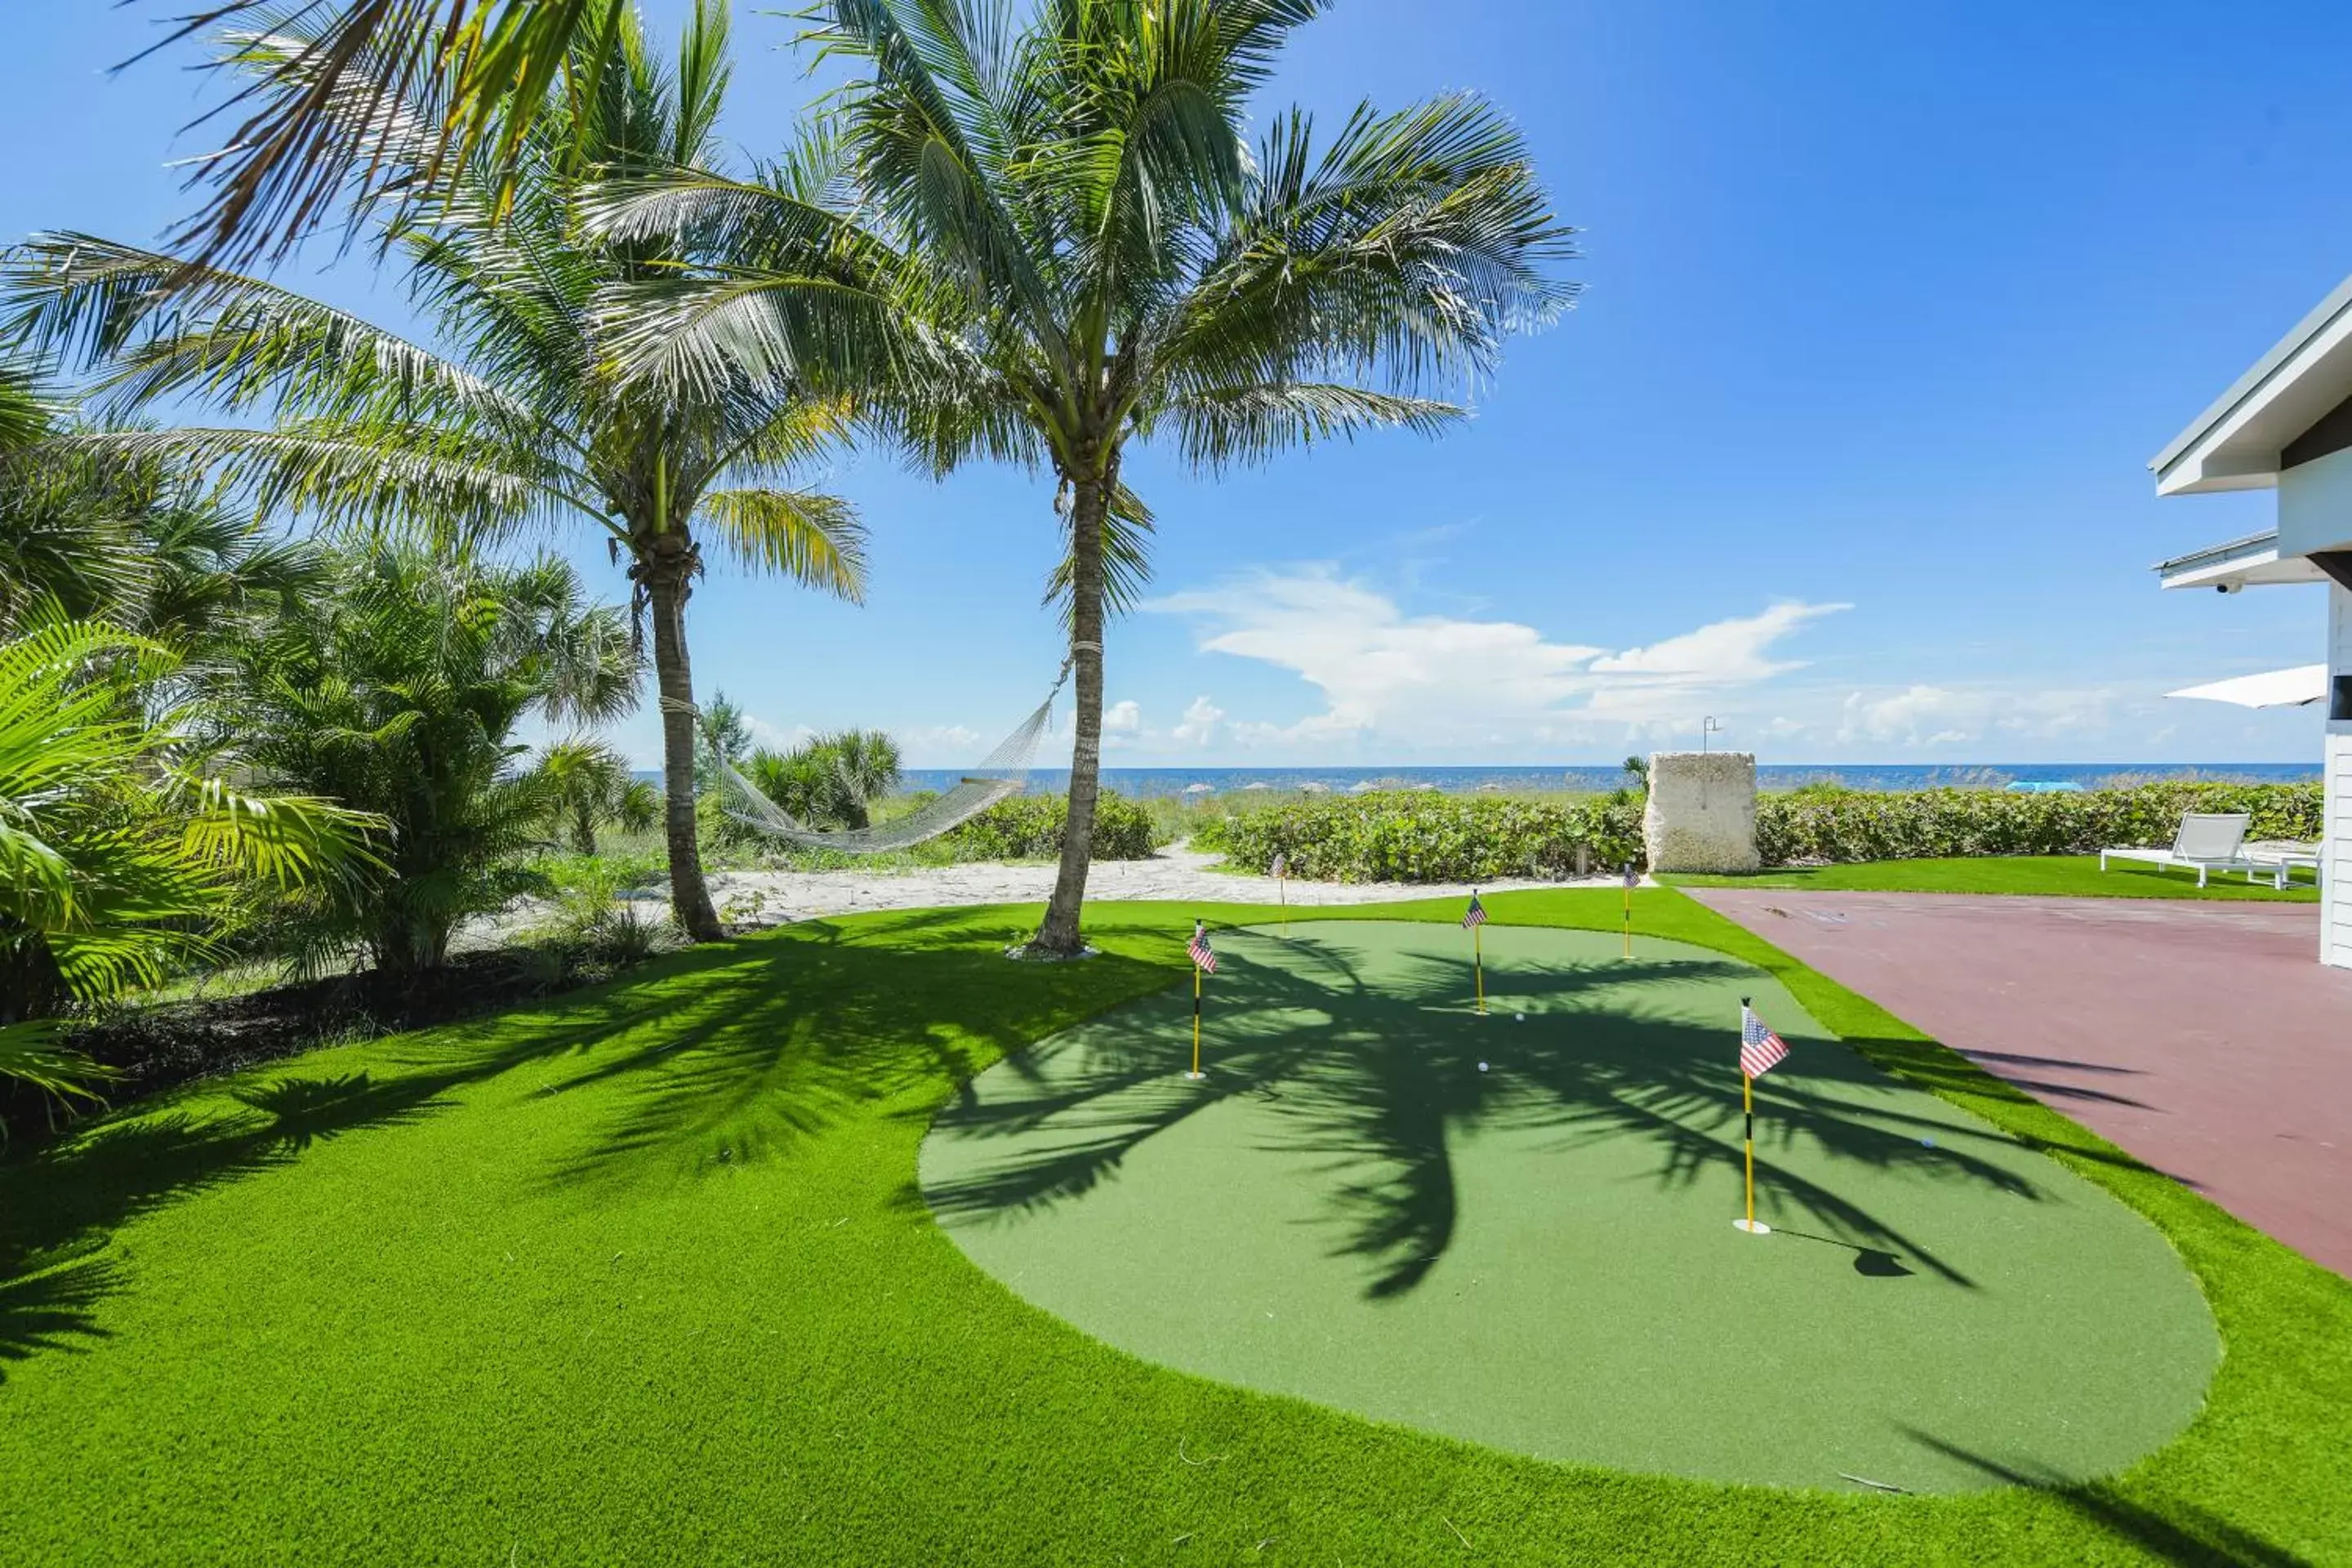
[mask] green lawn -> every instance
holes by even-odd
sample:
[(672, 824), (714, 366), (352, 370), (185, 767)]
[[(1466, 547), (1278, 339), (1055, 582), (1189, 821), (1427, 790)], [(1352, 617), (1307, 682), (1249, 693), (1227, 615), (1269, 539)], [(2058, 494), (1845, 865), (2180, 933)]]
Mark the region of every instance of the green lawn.
[(2144, 863), (2114, 862), (2102, 873), (2095, 855), (1901, 859), (1772, 869), (1743, 877), (1670, 873), (1658, 879), (1670, 886), (1711, 886), (2051, 896), (2221, 900), (2275, 902), (2316, 902), (2320, 894), (2305, 871), (2293, 873), (2297, 879), (2286, 890), (2275, 890), (2267, 879), (2250, 884), (2242, 873), (2213, 873), (2206, 888), (2199, 888), (2193, 872), (2164, 870)]
[[(1640, 894), (1639, 928), (1759, 965), (1857, 1052), (2042, 1150), (2155, 1221), (2202, 1286), (2226, 1348), (2203, 1409), (2181, 1436), (2115, 1479), (2081, 1487), (1925, 1497), (1845, 1496), (1637, 1476), (1511, 1456), (1162, 1369), (1108, 1347), (1038, 1310), (968, 1261), (920, 1199), (918, 1152), (935, 1114), (1004, 1053), (1182, 980), (1184, 907), (1106, 904), (1088, 912), (1103, 957), (1085, 965), (1013, 966), (999, 952), (1034, 910), (928, 911), (815, 923), (661, 962), (610, 986), (489, 1021), (333, 1049), (142, 1107), (0, 1170), (0, 1524), (9, 1562), (858, 1563), (2044, 1562), (2352, 1562), (2352, 1289), (1685, 898)], [(1496, 923), (1610, 929), (1615, 892), (1498, 894)], [(1318, 915), (1453, 920), (1451, 901)], [(1836, 1324), (1759, 1321), (1759, 1345)], [(1237, 906), (1198, 912), (1240, 923), (1272, 912)]]

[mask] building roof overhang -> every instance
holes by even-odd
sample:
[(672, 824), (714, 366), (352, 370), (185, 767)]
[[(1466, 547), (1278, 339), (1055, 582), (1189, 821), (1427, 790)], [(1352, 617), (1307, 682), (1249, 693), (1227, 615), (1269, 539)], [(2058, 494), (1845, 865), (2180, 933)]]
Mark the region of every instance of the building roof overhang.
[(2207, 588), (2230, 592), (2252, 586), (2327, 582), (2328, 574), (2306, 556), (2279, 557), (2277, 532), (2273, 531), (2235, 540), (2155, 564), (2163, 588)]
[(2352, 278), (2347, 279), (2149, 462), (2160, 496), (2272, 487), (2276, 484), (2283, 449), (2352, 394)]

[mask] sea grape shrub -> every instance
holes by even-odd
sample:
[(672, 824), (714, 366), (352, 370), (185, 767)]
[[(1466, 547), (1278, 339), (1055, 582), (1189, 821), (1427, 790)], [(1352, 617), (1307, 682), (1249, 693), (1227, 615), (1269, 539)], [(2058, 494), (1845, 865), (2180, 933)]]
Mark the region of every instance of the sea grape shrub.
[(2324, 790), (2319, 784), (2249, 784), (2205, 782), (2156, 782), (2129, 787), (2053, 794), (2013, 794), (1993, 789), (1952, 788), (1895, 793), (1821, 787), (1758, 798), (1758, 848), (1766, 865), (1853, 862), (1900, 858), (2085, 853), (2109, 847), (2158, 847), (2170, 844), (2186, 812), (2246, 812), (2252, 816), (2249, 839), (2313, 839), (2319, 837)]
[[(957, 861), (1057, 858), (1061, 851), (1067, 812), (1066, 797), (1057, 795), (1019, 795), (992, 805), (944, 837)], [(1163, 840), (1150, 814), (1139, 803), (1107, 790), (1098, 798), (1090, 858), (1096, 860), (1129, 860), (1148, 858)]]
[(1642, 860), (1641, 808), (1637, 800), (1601, 798), (1551, 802), (1438, 795), (1425, 792), (1381, 792), (1335, 799), (1305, 800), (1251, 809), (1204, 825), (1193, 838), (1197, 847), (1223, 850), (1236, 866), (1262, 868), (1282, 854), (1294, 876), (1328, 881), (1461, 882), (1518, 877), (1561, 879)]

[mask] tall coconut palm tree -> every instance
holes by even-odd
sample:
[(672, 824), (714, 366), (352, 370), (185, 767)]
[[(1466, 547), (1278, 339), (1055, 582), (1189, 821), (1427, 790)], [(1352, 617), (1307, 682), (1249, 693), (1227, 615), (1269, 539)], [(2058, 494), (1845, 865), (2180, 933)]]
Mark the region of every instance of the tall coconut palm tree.
[(889, 385), (858, 385), (875, 416), (939, 473), (981, 455), (1052, 465), (1068, 548), (1053, 586), (1066, 597), (1078, 705), (1066, 833), (1055, 890), (1032, 951), (1053, 956), (1077, 952), (1100, 758), (1104, 615), (1139, 577), (1147, 519), (1121, 482), (1128, 444), (1160, 437), (1192, 468), (1208, 472), (1373, 427), (1437, 432), (1465, 411), (1430, 395), (1475, 384), (1493, 369), (1507, 336), (1554, 319), (1572, 295), (1546, 268), (1573, 254), (1515, 129), (1477, 98), (1449, 94), (1392, 115), (1360, 107), (1325, 142), (1300, 110), (1273, 114), (1254, 155), (1244, 139), (1244, 114), (1291, 31), (1324, 8), (1319, 0), (1035, 0), (1024, 18), (1001, 0), (821, 0), (810, 12), (818, 46), (867, 72), (839, 97), (841, 168), (859, 204), (855, 226), (797, 188), (670, 174), (610, 184), (585, 202), (593, 226), (625, 241), (692, 226), (728, 232), (754, 264), (622, 290), (614, 302), (622, 354), (656, 384), (692, 388), (747, 374), (887, 375)]
[[(232, 413), (266, 409), (275, 428), (189, 428), (84, 437), (119, 449), (194, 461), (249, 490), (259, 509), (298, 509), (340, 525), (380, 526), (425, 517), (465, 536), (584, 520), (603, 531), (650, 616), (664, 738), (665, 820), (675, 913), (698, 941), (720, 935), (696, 839), (694, 704), (685, 614), (707, 542), (738, 563), (855, 600), (864, 593), (864, 529), (846, 501), (785, 483), (844, 434), (845, 408), (790, 376), (749, 373), (703, 378), (691, 388), (618, 384), (608, 372), (608, 335), (593, 307), (605, 289), (668, 274), (678, 256), (677, 237), (641, 233), (624, 245), (583, 239), (572, 221), (576, 145), (597, 169), (620, 178), (718, 162), (716, 130), (730, 76), (725, 0), (698, 0), (674, 58), (656, 61), (629, 11), (611, 32), (611, 57), (593, 73), (595, 98), (548, 106), (520, 182), (506, 194), (487, 164), (429, 221), (394, 226), (384, 238), (408, 259), (416, 294), (437, 321), (440, 348), (421, 345), (263, 279), (201, 267), (189, 285), (185, 258), (70, 233), (41, 236), (16, 250), (0, 277), (16, 301), (15, 329), (38, 343), (107, 366), (100, 384), (122, 408), (194, 394)], [(363, 75), (344, 79), (345, 111), (408, 129), (386, 139), (420, 174), (439, 148), (431, 108)], [(237, 47), (257, 63), (299, 58), (312, 43), (298, 34), (245, 37)]]

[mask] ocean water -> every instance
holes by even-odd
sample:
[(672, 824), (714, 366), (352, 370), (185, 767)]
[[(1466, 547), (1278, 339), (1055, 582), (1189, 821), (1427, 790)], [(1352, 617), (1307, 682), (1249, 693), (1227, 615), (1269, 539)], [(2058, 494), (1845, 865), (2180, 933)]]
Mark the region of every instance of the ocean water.
[[(1439, 793), (1604, 792), (1625, 781), (1617, 767), (1441, 766), (1335, 768), (1104, 768), (1105, 786), (1133, 798), (1290, 792), (1318, 783), (1335, 795), (1359, 792), (1366, 785), (1385, 789), (1433, 789)], [(2086, 788), (2172, 778), (2267, 783), (2316, 781), (2322, 775), (2315, 763), (2084, 763), (1759, 765), (1759, 788), (1782, 791), (1826, 780), (1859, 789), (1902, 792), (1946, 786), (2004, 787), (2010, 784), (2073, 784)], [(911, 769), (904, 776), (908, 790), (944, 790), (963, 776), (955, 770)], [(1066, 787), (1067, 770), (1037, 769), (1028, 776), (1031, 792), (1057, 792)]]

